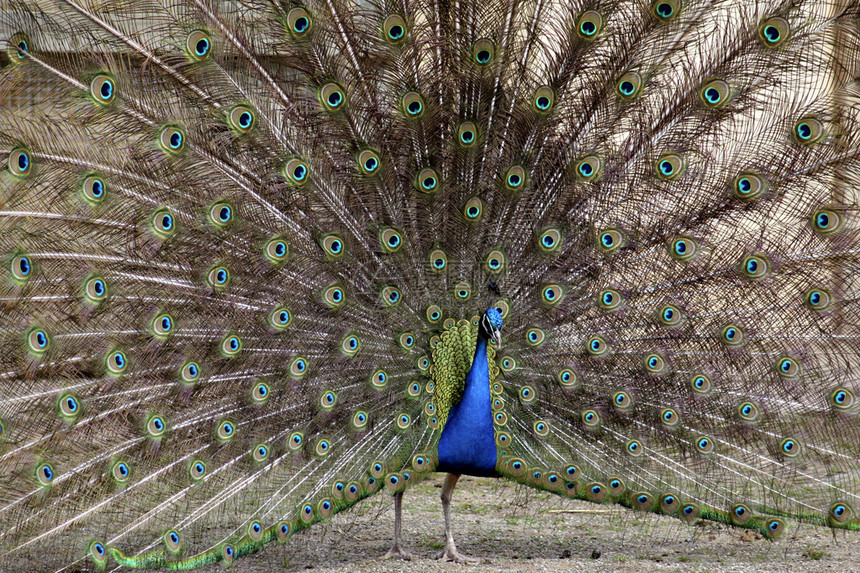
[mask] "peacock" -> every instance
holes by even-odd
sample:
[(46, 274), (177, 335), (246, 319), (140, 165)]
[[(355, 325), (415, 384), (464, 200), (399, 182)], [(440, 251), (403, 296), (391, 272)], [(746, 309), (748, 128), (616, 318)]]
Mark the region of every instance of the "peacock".
[(224, 565), (293, 536), (381, 491), (394, 496), (396, 534), (389, 556), (410, 557), (399, 535), (404, 491), (437, 472), (448, 472), (442, 492), (447, 560), (468, 561), (455, 546), (450, 503), (460, 475), (494, 476), (568, 497), (676, 517), (689, 523), (712, 520), (776, 538), (797, 522), (844, 530), (860, 530), (860, 233), (860, 4), (855, 0), (481, 0), (3, 0), (0, 4), (0, 342), (0, 568), (47, 570), (138, 568), (190, 569), (221, 561)]

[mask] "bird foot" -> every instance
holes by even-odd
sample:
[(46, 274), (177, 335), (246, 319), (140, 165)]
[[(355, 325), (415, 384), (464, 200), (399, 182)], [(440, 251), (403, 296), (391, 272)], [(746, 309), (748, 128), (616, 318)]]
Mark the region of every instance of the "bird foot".
[(451, 561), (460, 564), (476, 564), (480, 562), (480, 560), (468, 557), (458, 552), (458, 551), (453, 543), (447, 543), (444, 551), (438, 558), (438, 560)]
[(399, 543), (395, 543), (383, 557), (383, 561), (384, 560), (395, 558), (410, 561), (414, 559), (414, 555), (410, 553), (402, 548)]

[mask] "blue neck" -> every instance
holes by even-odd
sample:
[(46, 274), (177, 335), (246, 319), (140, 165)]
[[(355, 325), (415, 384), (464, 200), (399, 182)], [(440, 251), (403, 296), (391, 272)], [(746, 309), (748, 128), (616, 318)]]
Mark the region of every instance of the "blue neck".
[(496, 476), (496, 450), (489, 383), (489, 372), (487, 358), (487, 339), (480, 335), (471, 367), (466, 377), (464, 393), (459, 403), (451, 408), (438, 445), (439, 464), (437, 471), (480, 476)]

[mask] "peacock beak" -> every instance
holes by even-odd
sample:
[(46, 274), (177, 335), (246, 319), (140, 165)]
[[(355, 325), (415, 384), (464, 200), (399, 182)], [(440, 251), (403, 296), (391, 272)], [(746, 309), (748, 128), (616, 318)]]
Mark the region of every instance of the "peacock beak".
[(494, 344), (497, 351), (501, 349), (501, 343), (502, 343), (500, 330), (494, 330), (492, 333), (492, 340)]

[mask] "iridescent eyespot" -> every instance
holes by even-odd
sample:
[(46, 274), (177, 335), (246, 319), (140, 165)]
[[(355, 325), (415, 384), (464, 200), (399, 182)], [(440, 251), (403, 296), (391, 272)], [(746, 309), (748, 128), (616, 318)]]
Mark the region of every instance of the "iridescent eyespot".
[(317, 506), (317, 511), (320, 517), (324, 519), (328, 518), (333, 514), (334, 510), (334, 505), (332, 501), (328, 499), (324, 499), (319, 502)]
[(210, 222), (217, 227), (224, 227), (230, 224), (233, 220), (234, 215), (232, 206), (226, 202), (219, 202), (212, 205), (209, 210), (208, 215)]
[(495, 439), (497, 447), (502, 448), (506, 448), (511, 445), (512, 440), (511, 436), (506, 432), (500, 431), (496, 433)]
[(526, 174), (524, 168), (517, 165), (509, 168), (504, 177), (504, 183), (507, 189), (514, 191), (522, 189), (526, 180)]
[(83, 290), (84, 296), (89, 303), (97, 304), (102, 302), (107, 298), (108, 292), (106, 283), (103, 278), (96, 276), (92, 276), (84, 282)]
[(407, 392), (410, 397), (416, 397), (420, 395), (421, 391), (421, 386), (418, 382), (414, 381), (407, 387)]
[(466, 220), (470, 222), (478, 221), (481, 217), (483, 213), (483, 201), (478, 197), (471, 197), (466, 202), (462, 211)]
[(78, 399), (73, 395), (69, 394), (65, 394), (59, 398), (58, 404), (61, 416), (69, 420), (74, 418), (80, 414), (80, 405)]
[(26, 176), (30, 173), (32, 166), (31, 156), (28, 150), (23, 148), (16, 148), (11, 151), (7, 161), (10, 174), (17, 178), (21, 178)]
[(612, 401), (614, 407), (620, 410), (624, 410), (628, 409), (633, 405), (633, 401), (629, 394), (622, 391), (614, 393)]
[(600, 502), (604, 500), (608, 494), (608, 489), (602, 484), (598, 482), (593, 482), (585, 485), (585, 493), (588, 500), (594, 502)]
[(255, 115), (252, 109), (246, 106), (239, 105), (232, 108), (227, 116), (229, 125), (240, 133), (247, 133), (255, 126)]
[(576, 174), (578, 178), (584, 181), (595, 181), (601, 173), (603, 168), (603, 161), (597, 156), (591, 155), (583, 158), (576, 164)]
[(127, 463), (123, 461), (115, 461), (111, 468), (111, 474), (114, 480), (119, 483), (125, 483), (130, 477), (131, 472), (129, 467)]
[(571, 387), (577, 385), (577, 377), (575, 372), (571, 369), (567, 368), (560, 371), (557, 377), (560, 384), (565, 387)]
[(90, 175), (85, 178), (81, 187), (82, 194), (85, 201), (93, 205), (98, 205), (103, 201), (106, 195), (106, 185), (104, 181), (101, 177), (94, 175)]
[(421, 95), (416, 92), (408, 92), (401, 98), (401, 104), (403, 111), (409, 119), (414, 119), (420, 117), (423, 113), (425, 107), (424, 105), (424, 101)]
[(471, 286), (466, 282), (460, 282), (455, 285), (453, 290), (456, 301), (463, 302), (467, 301), (470, 299), (472, 291)]
[(781, 377), (790, 378), (796, 377), (800, 374), (801, 368), (799, 361), (789, 357), (784, 357), (777, 362), (776, 367), (777, 372)]
[(534, 93), (532, 101), (534, 111), (540, 114), (545, 114), (550, 112), (555, 102), (555, 91), (549, 86), (540, 86)]
[(259, 382), (254, 384), (251, 391), (251, 398), (253, 402), (259, 404), (265, 402), (269, 398), (270, 390), (269, 386), (266, 383)]
[(174, 553), (178, 551), (180, 547), (180, 537), (178, 532), (174, 530), (170, 530), (165, 533), (163, 537), (163, 540), (167, 549), (171, 552)]
[(396, 420), (396, 424), (399, 429), (404, 429), (408, 428), (411, 424), (411, 417), (406, 414), (401, 413)]
[(294, 8), (287, 15), (287, 26), (290, 32), (294, 37), (299, 38), (305, 36), (310, 30), (312, 26), (312, 20), (308, 12), (303, 8)]
[(254, 541), (259, 541), (262, 537), (263, 532), (263, 528), (261, 522), (257, 520), (253, 520), (255, 521), (250, 522), (247, 529), (248, 536)]
[(837, 502), (830, 507), (829, 514), (830, 519), (837, 524), (844, 524), (850, 521), (852, 513), (851, 507), (844, 503)]
[(681, 176), (685, 169), (686, 165), (683, 157), (675, 153), (670, 153), (660, 157), (657, 161), (655, 167), (656, 174), (660, 179), (667, 180), (674, 180)]
[(800, 441), (794, 438), (785, 438), (780, 443), (780, 452), (785, 456), (791, 458), (798, 457), (802, 451), (802, 445)]
[(598, 336), (593, 336), (587, 341), (586, 346), (587, 352), (593, 356), (600, 356), (606, 353), (609, 349), (609, 345), (602, 337)]
[(598, 303), (600, 307), (606, 310), (615, 310), (620, 306), (623, 300), (622, 296), (618, 291), (611, 289), (607, 289), (598, 294)]
[(661, 322), (667, 326), (677, 326), (682, 320), (683, 316), (681, 310), (677, 307), (670, 305), (666, 305), (660, 309), (659, 316)]
[(381, 163), (379, 155), (374, 149), (364, 149), (357, 154), (356, 159), (359, 169), (362, 174), (369, 176), (378, 173)]
[(830, 394), (830, 402), (832, 406), (839, 410), (848, 410), (852, 408), (855, 402), (855, 395), (850, 389), (843, 387), (839, 387)]
[(151, 332), (156, 338), (165, 339), (169, 337), (173, 334), (175, 325), (174, 320), (171, 315), (165, 313), (161, 313), (155, 316), (151, 324)]
[(558, 229), (550, 228), (543, 231), (538, 238), (538, 245), (541, 250), (545, 252), (553, 252), (558, 250), (561, 245), (562, 239), (562, 234)]
[(532, 327), (527, 330), (525, 336), (527, 344), (532, 347), (537, 347), (541, 345), (545, 342), (546, 338), (545, 332), (541, 329), (536, 327)]
[(125, 353), (118, 350), (114, 350), (107, 353), (105, 360), (106, 366), (109, 374), (117, 376), (126, 371), (128, 364)]
[(494, 415), (494, 423), (498, 426), (505, 426), (507, 422), (508, 418), (506, 414), (501, 411), (497, 411)]
[(714, 443), (713, 439), (708, 436), (700, 436), (694, 440), (694, 444), (697, 450), (698, 451), (703, 454), (708, 454), (714, 451)]
[(296, 378), (300, 378), (304, 376), (308, 369), (308, 364), (306, 359), (302, 357), (295, 357), (290, 363), (289, 367), (289, 371), (290, 375)]
[(485, 260), (485, 269), (491, 273), (499, 273), (504, 269), (505, 263), (505, 254), (499, 250), (492, 250), (487, 256)]
[(759, 279), (765, 277), (769, 272), (769, 262), (766, 257), (759, 255), (746, 257), (741, 264), (741, 270), (748, 278), (755, 279)]
[(175, 231), (176, 225), (174, 217), (169, 210), (163, 208), (156, 211), (153, 215), (151, 221), (152, 227), (155, 234), (162, 238), (166, 238), (172, 235)]
[(221, 353), (228, 357), (233, 357), (239, 354), (242, 348), (242, 340), (236, 335), (229, 334), (222, 339), (220, 346)]
[(564, 297), (564, 290), (560, 285), (554, 284), (546, 285), (540, 290), (541, 301), (547, 305), (554, 306), (560, 303)]
[(730, 515), (732, 520), (735, 524), (741, 524), (746, 522), (752, 517), (752, 513), (750, 509), (746, 506), (742, 504), (735, 504), (731, 509)]
[(700, 513), (700, 509), (696, 504), (688, 503), (682, 506), (680, 512), (681, 517), (686, 520), (689, 521), (697, 519)]
[(386, 253), (394, 253), (400, 250), (403, 244), (403, 238), (401, 233), (397, 229), (390, 227), (386, 227), (381, 230), (379, 234), (379, 238), (382, 249)]
[(33, 270), (33, 266), (30, 257), (23, 255), (16, 255), (11, 261), (10, 266), (10, 270), (14, 279), (19, 282), (23, 282), (30, 278)]
[(693, 376), (690, 381), (691, 386), (693, 391), (698, 394), (703, 395), (710, 393), (712, 386), (711, 380), (706, 376), (702, 374), (698, 374)]
[(146, 425), (146, 432), (150, 438), (159, 438), (166, 432), (166, 425), (164, 420), (161, 416), (153, 415), (148, 418)]
[(480, 66), (487, 66), (492, 60), (495, 53), (495, 47), (493, 42), (489, 39), (483, 38), (475, 42), (472, 47), (472, 53), (473, 61)]
[(616, 251), (624, 245), (626, 241), (625, 235), (618, 229), (614, 228), (609, 228), (599, 233), (598, 238), (598, 246), (604, 253), (609, 254)]
[(725, 105), (731, 98), (731, 88), (729, 84), (723, 80), (715, 79), (704, 84), (700, 93), (701, 100), (706, 107), (713, 108), (719, 108)]
[(778, 17), (771, 17), (764, 21), (759, 28), (758, 32), (761, 40), (766, 47), (776, 47), (783, 43), (788, 37), (790, 30), (790, 25), (784, 18)]
[(196, 362), (190, 361), (184, 364), (180, 371), (180, 377), (185, 384), (192, 384), (200, 377), (200, 367)]
[(382, 28), (384, 37), (390, 44), (396, 44), (400, 42), (405, 38), (407, 31), (407, 25), (404, 19), (398, 15), (394, 14), (389, 16), (383, 21)]
[(221, 548), (222, 565), (227, 566), (231, 565), (234, 559), (235, 555), (235, 551), (234, 547), (230, 544), (224, 544)]
[(96, 103), (103, 105), (107, 105), (114, 101), (115, 95), (115, 85), (113, 80), (109, 77), (105, 75), (98, 75), (90, 82), (90, 92), (91, 96)]
[(536, 434), (541, 437), (546, 437), (549, 433), (549, 425), (545, 422), (540, 420), (533, 423), (533, 429)]
[(299, 450), (303, 446), (304, 440), (304, 434), (298, 431), (294, 431), (290, 436), (287, 442), (288, 448), (293, 451)]
[(631, 497), (633, 502), (632, 507), (637, 510), (648, 511), (652, 509), (654, 502), (654, 500), (650, 493), (644, 492), (638, 492)]
[(593, 10), (589, 10), (582, 13), (577, 20), (576, 25), (576, 31), (579, 37), (585, 40), (590, 40), (594, 39), (603, 26), (603, 19), (600, 13)]
[(159, 132), (158, 141), (161, 148), (166, 152), (173, 154), (177, 154), (183, 150), (185, 143), (185, 137), (183, 129), (173, 126), (163, 126)]
[(523, 386), (519, 392), (520, 399), (525, 403), (529, 403), (533, 402), (536, 398), (537, 394), (533, 387), (529, 386)]
[(660, 415), (661, 422), (665, 425), (669, 427), (674, 427), (678, 425), (680, 421), (680, 418), (676, 410), (672, 409), (664, 409)]
[(208, 34), (200, 30), (197, 30), (190, 33), (186, 41), (186, 49), (191, 58), (198, 61), (205, 59), (210, 55), (212, 46), (211, 44), (211, 40)]
[(501, 359), (500, 363), (500, 367), (502, 371), (507, 372), (511, 372), (516, 368), (517, 364), (515, 359), (509, 356), (506, 356)]
[(680, 11), (681, 5), (681, 0), (658, 0), (653, 3), (652, 12), (660, 21), (669, 21), (674, 19)]
[(670, 248), (670, 255), (677, 260), (689, 260), (695, 257), (698, 252), (698, 246), (695, 240), (688, 237), (680, 237), (672, 241)]
[(726, 344), (732, 346), (738, 346), (744, 343), (745, 337), (744, 331), (738, 325), (728, 325), (721, 330), (721, 340)]
[(28, 37), (22, 33), (16, 33), (7, 40), (7, 55), (12, 64), (17, 65), (23, 63), (28, 57), (30, 50), (30, 43)]
[(356, 355), (360, 351), (361, 347), (361, 339), (357, 335), (353, 334), (349, 334), (345, 336), (341, 343), (341, 351), (346, 355), (351, 357)]
[(216, 436), (218, 440), (223, 442), (232, 439), (235, 434), (236, 428), (232, 422), (228, 420), (222, 420), (216, 428)]
[(337, 308), (343, 305), (345, 301), (345, 294), (342, 288), (338, 286), (329, 286), (323, 293), (322, 297), (324, 302), (331, 308)]
[(807, 292), (805, 296), (805, 304), (811, 309), (815, 311), (823, 311), (830, 307), (831, 301), (831, 295), (827, 290), (818, 288), (817, 289), (813, 289)]
[(743, 402), (738, 407), (738, 416), (745, 422), (755, 422), (758, 420), (760, 411), (757, 405), (751, 402)]
[(439, 186), (439, 176), (435, 169), (427, 167), (419, 171), (415, 179), (415, 186), (420, 192), (427, 193), (432, 193), (438, 190)]
[(269, 324), (275, 329), (279, 331), (285, 330), (292, 322), (292, 315), (289, 309), (282, 306), (280, 306), (273, 309), (269, 314)]
[(621, 76), (616, 83), (616, 93), (622, 98), (626, 100), (632, 99), (640, 93), (643, 83), (643, 79), (641, 75), (634, 71), (628, 71)]
[(626, 490), (626, 486), (624, 482), (619, 478), (611, 478), (608, 483), (609, 490), (609, 494), (615, 497), (620, 496)]
[(330, 410), (336, 405), (337, 401), (337, 394), (332, 391), (325, 391), (321, 396), (319, 402), (322, 409), (326, 410)]
[(415, 345), (416, 340), (414, 335), (410, 332), (406, 332), (401, 334), (398, 338), (398, 342), (401, 348), (407, 350), (411, 350)]
[(331, 444), (328, 440), (324, 438), (318, 439), (315, 447), (315, 451), (318, 456), (322, 457), (328, 454), (331, 450)]
[(253, 453), (253, 457), (254, 461), (259, 463), (265, 461), (269, 457), (270, 451), (268, 447), (263, 444), (259, 444), (254, 448)]
[(376, 389), (383, 389), (386, 387), (388, 380), (388, 376), (385, 371), (380, 369), (371, 374), (370, 378), (370, 382), (372, 386)]
[(329, 234), (324, 236), (320, 240), (320, 245), (324, 251), (329, 257), (338, 258), (342, 256), (345, 251), (345, 247), (343, 239), (338, 234)]
[(205, 463), (201, 460), (195, 460), (191, 462), (189, 468), (189, 472), (192, 479), (196, 481), (201, 480), (205, 476), (207, 468)]
[(510, 312), (510, 305), (507, 301), (503, 299), (499, 299), (492, 305), (501, 316), (503, 319), (507, 318)]
[(51, 484), (55, 477), (54, 470), (50, 464), (42, 464), (36, 468), (36, 476), (38, 480), (43, 486), (47, 486)]
[(584, 410), (581, 416), (584, 425), (589, 428), (594, 428), (600, 425), (601, 420), (599, 414), (594, 410)]
[(335, 83), (331, 82), (322, 86), (319, 93), (319, 97), (324, 109), (331, 112), (336, 111), (344, 105), (346, 100), (346, 96), (342, 87)]
[(825, 235), (835, 233), (841, 229), (843, 222), (842, 216), (838, 213), (829, 209), (822, 209), (815, 212), (812, 218), (814, 229), (819, 232)]
[(745, 200), (752, 200), (761, 196), (767, 189), (768, 185), (764, 178), (754, 173), (742, 173), (733, 181), (733, 190), (736, 197)]
[(380, 292), (380, 296), (383, 306), (388, 307), (393, 307), (400, 304), (402, 297), (401, 291), (396, 286), (387, 285), (382, 288)]
[(766, 522), (765, 527), (766, 528), (765, 533), (766, 537), (770, 539), (776, 539), (782, 536), (785, 530), (785, 523), (780, 519), (771, 519)]
[(664, 494), (659, 499), (660, 508), (662, 512), (668, 514), (673, 513), (679, 509), (680, 503), (679, 499), (675, 496), (671, 494)]
[(471, 147), (476, 143), (478, 131), (475, 123), (471, 121), (464, 121), (458, 126), (457, 135), (457, 140), (460, 145), (464, 147)]
[(44, 355), (49, 350), (51, 342), (51, 337), (45, 329), (39, 328), (31, 328), (27, 335), (27, 342), (30, 352), (38, 356)]
[(425, 315), (428, 321), (432, 323), (438, 323), (442, 318), (442, 312), (441, 308), (435, 305), (432, 305), (427, 308)]
[(664, 358), (658, 354), (651, 354), (646, 357), (644, 363), (646, 370), (651, 374), (658, 374), (663, 373), (666, 367), (666, 362)]
[(808, 117), (797, 122), (794, 127), (794, 137), (796, 141), (802, 144), (807, 145), (815, 143), (822, 139), (826, 133), (824, 124), (816, 118)]
[(294, 185), (299, 185), (303, 184), (308, 180), (309, 170), (307, 165), (302, 159), (294, 158), (287, 161), (284, 166), (283, 171), (285, 176), (290, 183)]

